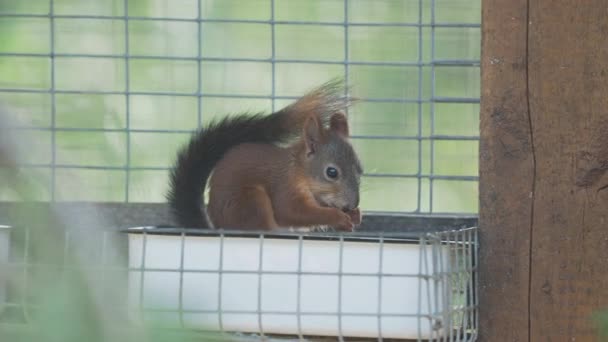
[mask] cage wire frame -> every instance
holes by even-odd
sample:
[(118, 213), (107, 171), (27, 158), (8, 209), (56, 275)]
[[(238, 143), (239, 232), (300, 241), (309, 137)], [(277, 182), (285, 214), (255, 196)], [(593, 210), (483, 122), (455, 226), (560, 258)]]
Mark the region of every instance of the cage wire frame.
[[(55, 14), (55, 0), (49, 0), (49, 14), (23, 13), (0, 13), (0, 18), (40, 18), (49, 19), (49, 53), (0, 52), (0, 57), (30, 57), (50, 60), (50, 89), (0, 87), (0, 93), (25, 94), (49, 94), (51, 106), (50, 126), (25, 125), (13, 128), (28, 131), (50, 131), (51, 156), (50, 163), (25, 163), (19, 166), (24, 168), (50, 170), (50, 200), (55, 202), (57, 182), (56, 169), (112, 170), (125, 172), (124, 201), (130, 202), (130, 172), (135, 171), (168, 171), (168, 167), (132, 166), (131, 133), (189, 133), (195, 130), (165, 129), (140, 129), (131, 127), (131, 96), (139, 95), (183, 97), (196, 97), (198, 128), (202, 127), (204, 98), (243, 99), (270, 99), (272, 110), (276, 110), (276, 100), (292, 100), (298, 97), (277, 95), (276, 78), (276, 64), (344, 65), (344, 82), (350, 83), (350, 66), (389, 66), (418, 68), (418, 98), (390, 97), (386, 98), (364, 97), (360, 101), (383, 103), (417, 103), (417, 134), (412, 136), (368, 135), (353, 135), (351, 139), (417, 140), (418, 165), (416, 173), (392, 173), (366, 172), (363, 177), (396, 178), (417, 178), (417, 197), (415, 210), (407, 212), (422, 214), (431, 213), (442, 214), (433, 209), (434, 180), (478, 182), (478, 176), (437, 174), (435, 164), (435, 141), (479, 141), (479, 136), (435, 134), (435, 105), (441, 103), (478, 104), (479, 98), (442, 97), (436, 95), (436, 67), (480, 67), (479, 60), (453, 59), (436, 59), (436, 28), (481, 28), (479, 23), (443, 23), (436, 20), (436, 0), (430, 0), (430, 24), (423, 21), (423, 5), (426, 0), (418, 0), (418, 22), (354, 22), (349, 19), (349, 0), (343, 1), (344, 21), (311, 21), (279, 20), (275, 18), (275, 0), (270, 0), (270, 18), (266, 20), (203, 18), (202, 13), (202, 0), (197, 1), (198, 12), (195, 18), (141, 16), (129, 15), (129, 0), (123, 0), (123, 15)], [(349, 32), (350, 27), (417, 27), (418, 41), (418, 55), (416, 62), (392, 61), (356, 61), (350, 59)], [(203, 56), (203, 30), (206, 23), (232, 23), (265, 24), (270, 26), (271, 54), (269, 58), (231, 58)], [(56, 19), (65, 20), (85, 19), (90, 20), (117, 20), (124, 22), (124, 54), (61, 53), (56, 51)], [(344, 61), (317, 59), (291, 59), (277, 58), (276, 47), (276, 25), (344, 27)], [(124, 128), (103, 128), (59, 127), (57, 123), (57, 109), (56, 98), (57, 94), (90, 95), (124, 95), (126, 120)], [(129, 25), (133, 22), (174, 22), (197, 23), (197, 56), (184, 57), (147, 54), (145, 55), (130, 53)], [(112, 132), (125, 133), (126, 149), (124, 165), (118, 166), (69, 163), (59, 163), (57, 159), (57, 132)], [(269, 95), (254, 95), (227, 93), (207, 93), (202, 90), (202, 62), (252, 62), (269, 63), (271, 67), (271, 86)], [(79, 58), (124, 60), (124, 90), (102, 90), (60, 89), (56, 83), (58, 73), (55, 60), (65, 58)], [(196, 92), (165, 91), (133, 91), (130, 86), (130, 62), (134, 60), (179, 61), (195, 61), (197, 66)], [(422, 157), (422, 141), (430, 141), (430, 169), (428, 174), (423, 174)], [(431, 92), (429, 100), (422, 97), (424, 67), (429, 67), (431, 74)], [(430, 135), (422, 135), (423, 103), (430, 106)], [(423, 60), (423, 31), (430, 27), (430, 63)], [(428, 180), (428, 210), (423, 210), (422, 197), (423, 178)]]
[[(436, 58), (436, 28), (480, 28), (480, 24), (462, 23), (443, 23), (436, 20), (436, 0), (430, 0), (430, 24), (423, 20), (423, 0), (418, 0), (418, 22), (353, 22), (349, 17), (350, 0), (343, 1), (344, 21), (311, 21), (277, 20), (275, 14), (275, 0), (270, 0), (270, 20), (238, 19), (212, 19), (202, 17), (202, 0), (197, 0), (198, 11), (195, 18), (137, 16), (129, 14), (129, 0), (123, 0), (123, 15), (56, 14), (54, 0), (49, 0), (49, 12), (44, 14), (0, 12), (0, 18), (49, 19), (49, 53), (27, 53), (12, 51), (0, 51), (0, 57), (49, 59), (50, 88), (0, 87), (0, 93), (17, 94), (49, 94), (51, 106), (50, 125), (15, 126), (11, 128), (26, 131), (50, 131), (51, 163), (23, 163), (18, 166), (25, 168), (50, 170), (50, 201), (56, 201), (57, 169), (84, 169), (125, 171), (124, 202), (130, 202), (130, 172), (135, 171), (167, 171), (168, 167), (132, 166), (131, 133), (189, 133), (195, 130), (163, 129), (140, 129), (131, 126), (131, 99), (136, 95), (184, 97), (196, 98), (197, 128), (202, 127), (205, 99), (212, 98), (234, 99), (270, 99), (272, 111), (276, 110), (276, 100), (292, 100), (297, 97), (277, 95), (277, 64), (343, 65), (345, 82), (350, 83), (350, 66), (418, 67), (418, 98), (390, 97), (385, 98), (371, 97), (360, 98), (364, 102), (387, 103), (417, 103), (417, 134), (409, 136), (367, 135), (352, 135), (352, 139), (389, 139), (417, 141), (418, 153), (417, 172), (408, 174), (366, 173), (364, 177), (397, 178), (416, 178), (418, 186), (415, 214), (425, 214), (422, 203), (422, 180), (429, 179), (429, 213), (439, 214), (433, 209), (433, 184), (434, 180), (477, 181), (478, 176), (442, 175), (435, 172), (435, 142), (439, 140), (454, 141), (479, 141), (479, 136), (447, 135), (435, 134), (435, 105), (439, 103), (478, 104), (480, 98), (441, 97), (436, 94), (436, 67), (479, 67), (479, 60)], [(414, 313), (410, 316), (418, 319), (418, 332), (428, 328), (436, 334), (429, 340), (470, 341), (475, 340), (477, 327), (476, 264), (477, 230), (472, 228), (462, 230), (420, 233), (414, 236), (419, 240), (421, 254), (430, 256), (432, 263), (420, 263), (418, 274), (402, 275), (416, 278), (428, 290), (463, 277), (466, 285), (464, 291), (471, 296), (463, 305), (446, 308), (419, 294), (417, 311), (425, 307), (432, 313), (425, 315)], [(394, 61), (390, 62), (358, 61), (350, 59), (349, 28), (362, 26), (418, 28), (418, 57), (414, 62)], [(203, 32), (205, 23), (244, 23), (270, 25), (271, 54), (269, 58), (236, 58), (203, 56)], [(77, 19), (122, 21), (124, 25), (124, 54), (65, 53), (56, 50), (56, 20), (79, 20)], [(277, 58), (276, 25), (344, 27), (344, 56), (342, 61), (299, 58)], [(57, 125), (57, 96), (62, 94), (83, 95), (124, 95), (126, 121), (124, 128), (106, 128), (61, 127)], [(126, 139), (125, 164), (120, 166), (59, 163), (57, 156), (57, 132), (124, 132)], [(195, 23), (197, 27), (197, 56), (186, 57), (131, 53), (130, 22), (182, 22)], [(269, 95), (257, 95), (204, 92), (202, 84), (202, 62), (250, 62), (269, 63), (271, 67), (271, 89)], [(90, 90), (63, 88), (57, 87), (58, 72), (55, 61), (65, 58), (111, 59), (124, 61), (124, 90)], [(196, 88), (195, 92), (167, 91), (138, 91), (132, 89), (130, 63), (135, 60), (181, 61), (197, 62)], [(180, 236), (180, 267), (176, 270), (146, 268), (145, 257), (138, 266), (110, 265), (106, 249), (109, 241), (119, 233), (115, 231), (86, 232), (99, 237), (93, 245), (99, 252), (98, 258), (84, 264), (87, 270), (99, 270), (102, 284), (109, 272), (141, 272), (140, 310), (144, 313), (155, 311), (143, 306), (145, 273), (150, 271), (178, 272), (180, 281), (178, 314), (180, 327), (184, 326), (183, 289), (184, 275), (198, 272), (184, 268), (184, 249), (187, 238), (195, 233), (185, 230), (171, 230)], [(29, 252), (30, 232), (25, 228), (25, 250), (19, 261), (10, 258), (4, 264), (21, 276), (26, 287), (8, 295), (4, 308), (22, 312), (25, 321), (29, 312), (36, 309), (36, 304), (28, 302), (29, 272), (33, 266), (63, 271), (62, 275), (79, 267), (66, 264), (75, 232), (66, 232), (64, 236), (63, 263), (53, 265), (33, 260)], [(302, 271), (302, 244), (310, 239), (333, 239), (339, 245), (340, 269), (330, 275), (337, 276), (341, 289), (343, 277), (355, 274), (342, 271), (344, 242), (359, 238), (376, 239), (379, 246), (379, 267), (382, 267), (384, 247), (388, 240), (403, 238), (407, 235), (395, 233), (362, 233), (332, 235), (328, 233), (284, 233), (278, 234), (298, 241), (298, 266), (294, 273), (298, 278), (298, 293), (301, 286), (301, 277), (309, 273)], [(250, 273), (257, 276), (257, 310), (244, 312), (258, 316), (259, 337), (273, 336), (265, 332), (262, 317), (262, 276), (273, 273), (263, 270), (264, 245), (277, 235), (265, 233), (246, 233), (260, 241), (258, 269)], [(442, 249), (437, 247), (446, 244), (454, 246), (449, 258), (462, 261), (465, 266), (454, 271), (434, 273), (430, 276), (420, 276), (432, 270), (442, 269)], [(377, 308), (378, 341), (385, 339), (382, 335), (382, 272), (372, 275), (378, 279)], [(352, 313), (342, 312), (343, 298), (341, 293), (336, 297), (338, 312), (321, 313), (338, 317), (338, 341), (348, 337), (342, 336), (342, 318)], [(301, 294), (298, 294), (296, 311), (281, 314), (296, 314), (298, 325), (297, 337), (301, 340), (307, 338), (301, 330), (302, 318), (308, 314), (302, 310)], [(426, 66), (431, 70), (431, 98), (422, 98), (423, 70)], [(422, 164), (422, 141), (430, 141), (430, 172), (424, 175)], [(423, 60), (423, 29), (430, 29), (430, 63)], [(428, 104), (430, 109), (430, 135), (422, 135), (423, 104)], [(457, 335), (452, 326), (457, 319), (446, 320), (446, 316), (460, 317), (467, 329), (467, 334)], [(220, 260), (223, 256), (224, 238), (243, 233), (226, 231), (209, 233), (221, 235)], [(433, 294), (445, 303), (450, 302), (455, 295), (445, 292)], [(221, 329), (223, 314), (230, 314), (229, 310), (222, 310), (220, 293), (217, 312)], [(216, 271), (221, 291), (223, 275), (232, 273), (219, 267)], [(144, 241), (155, 232), (143, 231)], [(448, 330), (448, 334), (440, 337), (437, 332)]]
[[(334, 338), (338, 340), (400, 340), (383, 336), (383, 318), (416, 319), (417, 341), (476, 341), (478, 321), (477, 270), (477, 252), (478, 240), (476, 227), (434, 232), (400, 233), (384, 233), (362, 232), (349, 234), (325, 232), (259, 232), (141, 227), (119, 231), (66, 230), (59, 240), (63, 241), (62, 256), (53, 264), (41, 256), (33, 257), (30, 229), (17, 227), (3, 230), (13, 236), (22, 234), (23, 247), (21, 251), (9, 250), (6, 255), (0, 255), (0, 269), (8, 270), (9, 277), (19, 278), (23, 286), (7, 290), (4, 303), (0, 303), (0, 327), (7, 322), (1, 318), (3, 312), (11, 312), (12, 323), (27, 324), (39, 308), (30, 292), (36, 291), (30, 284), (37, 271), (51, 271), (66, 282), (68, 272), (90, 272), (95, 274), (98, 291), (117, 286), (108, 275), (113, 271), (127, 276), (126, 296), (110, 303), (110, 309), (116, 320), (114, 328), (123, 329), (146, 320), (148, 316), (172, 314), (171, 323), (156, 325), (155, 329), (182, 329), (202, 332), (209, 331), (228, 333), (227, 337), (246, 336), (249, 340), (268, 339), (328, 340)], [(308, 311), (302, 308), (303, 278), (308, 276), (333, 276), (338, 278), (336, 302), (336, 310)], [(292, 311), (263, 309), (263, 276), (297, 276), (296, 310)], [(185, 308), (185, 275), (217, 275), (217, 305), (216, 309)], [(383, 312), (383, 282), (388, 279), (415, 279), (418, 284), (417, 305), (400, 312)], [(255, 286), (255, 310), (240, 310), (223, 308), (222, 297), (227, 275), (243, 275), (257, 277), (257, 282), (245, 286)], [(179, 283), (176, 307), (164, 308), (146, 305), (145, 292), (148, 275), (159, 274), (178, 274)], [(310, 241), (329, 241), (339, 248), (339, 268), (337, 272), (305, 270), (302, 265), (304, 245)], [(344, 311), (344, 277), (366, 277), (377, 281), (377, 291), (361, 292), (361, 297), (376, 297), (376, 312)], [(193, 268), (185, 265), (187, 240), (193, 237), (219, 238), (219, 252), (217, 268)], [(263, 258), (267, 243), (274, 239), (297, 241), (297, 264), (293, 270), (264, 270)], [(347, 271), (343, 270), (345, 245), (353, 242), (371, 243), (377, 247), (378, 259), (377, 271)], [(257, 252), (257, 268), (225, 269), (227, 240), (241, 238), (259, 241)], [(408, 243), (418, 247), (419, 258), (416, 272), (387, 272), (383, 270), (386, 254), (385, 245)], [(149, 265), (150, 239), (168, 236), (178, 239), (179, 257), (176, 265), (160, 267)], [(343, 320), (349, 317), (366, 318), (377, 322), (377, 338), (344, 335)], [(336, 335), (318, 335), (304, 334), (302, 319), (311, 316), (337, 319)], [(132, 252), (133, 245), (129, 244), (129, 263), (110, 257), (110, 244), (126, 238), (128, 233), (139, 237), (141, 255)], [(296, 317), (298, 330), (289, 334), (272, 332), (264, 327), (263, 315)], [(226, 328), (225, 315), (249, 315), (255, 319), (256, 330), (240, 331)], [(185, 315), (208, 314), (217, 315), (217, 323), (214, 328), (188, 323)], [(83, 246), (78, 234), (86, 234), (89, 247), (85, 247), (90, 253), (86, 260), (70, 261), (70, 256)], [(0, 290), (7, 285), (0, 282)], [(56, 314), (63, 314), (60, 308)]]

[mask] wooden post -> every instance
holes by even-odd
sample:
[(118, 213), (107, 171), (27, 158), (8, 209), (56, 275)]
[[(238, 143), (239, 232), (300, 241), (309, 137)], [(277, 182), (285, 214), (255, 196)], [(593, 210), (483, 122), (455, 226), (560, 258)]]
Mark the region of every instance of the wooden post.
[(481, 230), (480, 271), (480, 336), (482, 341), (600, 341), (591, 316), (599, 310), (608, 309), (608, 5), (604, 0), (569, 1), (562, 0), (483, 0), (482, 87), (480, 161), (480, 226)]
[(527, 96), (527, 0), (485, 0), (482, 7), (482, 71), (480, 165), (480, 254), (479, 258), (480, 270), (479, 277), (480, 299), (480, 337), (482, 341), (526, 341), (528, 337), (528, 290), (530, 270), (530, 236), (534, 171), (534, 161)]

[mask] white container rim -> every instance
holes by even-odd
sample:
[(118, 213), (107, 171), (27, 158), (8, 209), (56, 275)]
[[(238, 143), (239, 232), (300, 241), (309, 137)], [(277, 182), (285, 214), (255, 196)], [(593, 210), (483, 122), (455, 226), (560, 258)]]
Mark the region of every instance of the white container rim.
[(214, 229), (184, 228), (165, 226), (139, 226), (121, 229), (121, 232), (134, 235), (144, 234), (157, 235), (180, 236), (182, 235), (186, 237), (195, 236), (201, 236), (233, 238), (253, 238), (257, 239), (261, 237), (265, 239), (292, 239), (315, 240), (361, 242), (365, 242), (376, 243), (381, 242), (386, 243), (419, 244), (424, 237), (428, 241), (440, 242), (443, 244), (452, 244), (456, 241), (451, 241), (450, 235), (476, 229), (476, 227), (471, 227), (442, 231), (389, 232), (369, 231), (364, 231), (344, 233), (340, 232), (296, 232), (284, 230), (285, 231), (256, 231), (248, 230)]
[(177, 236), (206, 236), (215, 237), (222, 236), (228, 238), (252, 238), (259, 239), (262, 235), (264, 239), (297, 239), (301, 238), (305, 240), (349, 241), (377, 243), (381, 241), (387, 243), (406, 243), (419, 244), (421, 237), (426, 233), (416, 232), (379, 232), (369, 231), (344, 233), (336, 232), (306, 232), (278, 231), (255, 231), (224, 229), (208, 229), (184, 228), (157, 226), (141, 226), (137, 227), (132, 227), (121, 230), (124, 233), (137, 235), (142, 234)]

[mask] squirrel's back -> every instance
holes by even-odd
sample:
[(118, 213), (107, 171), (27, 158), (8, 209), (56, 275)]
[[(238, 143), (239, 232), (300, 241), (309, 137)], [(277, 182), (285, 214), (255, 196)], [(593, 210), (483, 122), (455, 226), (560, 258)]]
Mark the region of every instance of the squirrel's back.
[(339, 79), (325, 84), (305, 95), (290, 105), (274, 113), (268, 114), (243, 114), (226, 117), (218, 121), (214, 121), (194, 134), (188, 144), (179, 151), (176, 162), (170, 176), (170, 189), (167, 196), (171, 210), (176, 220), (182, 227), (195, 228), (211, 228), (212, 226), (204, 212), (203, 194), (209, 177), (217, 164), (230, 149), (241, 144), (248, 143), (274, 144), (285, 143), (301, 134), (305, 121), (313, 114), (322, 125), (327, 125), (333, 113), (346, 109), (350, 104)]

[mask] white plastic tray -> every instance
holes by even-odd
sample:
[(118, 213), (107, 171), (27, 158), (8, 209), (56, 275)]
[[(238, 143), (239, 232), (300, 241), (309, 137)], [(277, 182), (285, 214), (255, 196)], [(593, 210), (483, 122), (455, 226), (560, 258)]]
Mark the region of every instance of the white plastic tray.
[[(444, 291), (450, 291), (449, 284), (422, 278), (419, 273), (430, 275), (442, 270), (433, 268), (433, 253), (435, 254), (435, 265), (442, 265), (444, 272), (449, 265), (449, 246), (437, 247), (434, 252), (429, 244), (423, 249), (417, 242), (385, 242), (381, 245), (377, 240), (343, 240), (343, 252), (340, 256), (340, 240), (302, 238), (300, 263), (300, 241), (296, 238), (213, 236), (194, 236), (142, 234), (131, 228), (129, 235), (129, 282), (130, 306), (154, 313), (154, 317), (197, 329), (295, 335), (368, 337), (401, 338), (428, 338), (437, 336), (429, 319), (417, 317), (442, 311)], [(143, 267), (144, 272), (132, 269)]]

